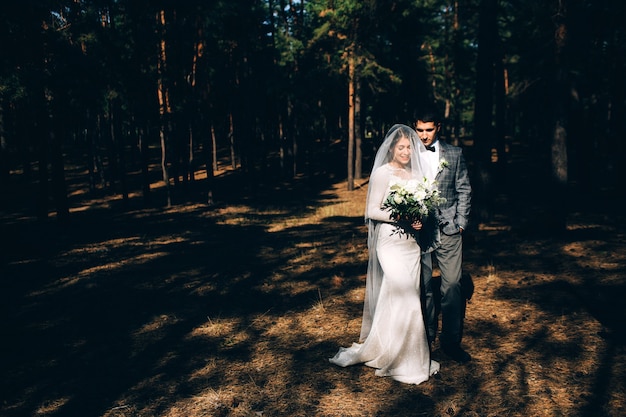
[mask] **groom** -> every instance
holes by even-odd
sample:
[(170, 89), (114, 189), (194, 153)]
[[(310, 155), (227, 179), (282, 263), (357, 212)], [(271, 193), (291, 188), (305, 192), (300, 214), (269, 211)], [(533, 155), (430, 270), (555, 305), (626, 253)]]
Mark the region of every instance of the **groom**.
[(471, 357), (461, 346), (465, 299), (461, 291), (462, 261), (462, 235), (468, 224), (471, 205), (471, 187), (464, 157), (461, 148), (439, 141), (439, 133), (441, 129), (441, 122), (435, 111), (426, 109), (415, 114), (415, 130), (426, 149), (421, 150), (419, 155), (426, 177), (436, 180), (442, 196), (446, 198), (446, 202), (438, 210), (438, 217), (440, 242), (432, 252), (422, 254), (421, 275), (425, 298), (425, 317), (428, 339), (431, 344), (435, 340), (437, 320), (432, 286), (433, 256), (436, 260), (441, 273), (441, 305), (442, 323), (440, 337), (440, 346), (444, 353), (457, 362), (464, 363), (471, 361)]

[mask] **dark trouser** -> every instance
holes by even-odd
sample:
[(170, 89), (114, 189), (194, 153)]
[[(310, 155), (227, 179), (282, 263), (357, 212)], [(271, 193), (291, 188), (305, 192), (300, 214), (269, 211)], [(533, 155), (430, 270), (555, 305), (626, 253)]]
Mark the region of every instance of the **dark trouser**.
[(437, 318), (435, 302), (435, 292), (433, 288), (434, 281), (432, 277), (433, 263), (432, 256), (435, 257), (441, 273), (441, 285), (440, 289), (442, 322), (440, 340), (441, 344), (457, 345), (461, 342), (465, 301), (462, 295), (461, 288), (462, 262), (462, 235), (458, 234), (450, 236), (441, 234), (441, 246), (430, 254), (422, 254), (421, 261), (421, 275), (424, 298), (424, 315), (429, 343), (434, 341), (437, 329)]

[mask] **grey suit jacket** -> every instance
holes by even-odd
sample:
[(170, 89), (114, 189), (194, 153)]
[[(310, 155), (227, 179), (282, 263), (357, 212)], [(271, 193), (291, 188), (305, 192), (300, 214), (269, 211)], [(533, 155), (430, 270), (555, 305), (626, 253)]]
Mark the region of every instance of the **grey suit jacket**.
[[(459, 228), (467, 229), (471, 207), (471, 193), (472, 193), (467, 166), (461, 148), (451, 145), (439, 140), (440, 149), (439, 162), (439, 169), (436, 179), (441, 195), (446, 198), (446, 203), (439, 207), (438, 214), (439, 225), (441, 232), (447, 235), (451, 235), (459, 233)], [(444, 159), (446, 163), (441, 164)]]

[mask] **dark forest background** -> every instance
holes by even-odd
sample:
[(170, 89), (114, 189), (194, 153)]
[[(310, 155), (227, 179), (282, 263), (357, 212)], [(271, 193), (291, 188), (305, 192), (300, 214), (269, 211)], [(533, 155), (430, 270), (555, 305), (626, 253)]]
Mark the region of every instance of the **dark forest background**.
[[(167, 1), (87, 0), (29, 1), (3, 3), (0, 18), (0, 185), (37, 183), (33, 199), (23, 203), (37, 218), (69, 217), (67, 167), (88, 180), (90, 194), (119, 195), (125, 203), (131, 194), (139, 192), (146, 204), (170, 206), (192, 198), (212, 204), (221, 199), (216, 190), (217, 174), (229, 169), (252, 181), (270, 184), (304, 176), (347, 179), (350, 190), (356, 180), (366, 176), (370, 158), (388, 127), (397, 122), (411, 123), (411, 113), (420, 104), (434, 102), (445, 116), (445, 138), (465, 147), (472, 170), (476, 215), (488, 219), (494, 199), (506, 186), (510, 144), (516, 140), (522, 152), (532, 150), (527, 177), (528, 187), (546, 190), (544, 203), (555, 215), (548, 223), (562, 228), (564, 207), (571, 192), (616, 192), (626, 175), (622, 158), (626, 133), (626, 4), (619, 0), (491, 0), (303, 1), (289, 0)], [(150, 184), (161, 180), (166, 192), (155, 200)]]
[[(626, 99), (626, 2), (619, 0), (178, 0), (20, 0), (0, 4), (0, 330), (4, 349), (0, 359), (0, 416), (81, 417), (417, 416), (448, 417), (536, 416), (613, 417), (626, 415), (625, 285), (626, 263), (625, 175)], [(443, 364), (441, 374), (416, 388), (378, 377), (367, 367), (336, 368), (326, 360), (359, 334), (368, 251), (362, 215), (371, 160), (387, 129), (396, 123), (411, 124), (414, 108), (433, 102), (445, 117), (443, 137), (464, 149), (473, 185), (473, 220), (464, 236), (464, 271), (472, 275), (476, 289), (468, 306), (463, 344), (474, 357), (470, 365), (454, 365), (436, 346), (431, 354)]]

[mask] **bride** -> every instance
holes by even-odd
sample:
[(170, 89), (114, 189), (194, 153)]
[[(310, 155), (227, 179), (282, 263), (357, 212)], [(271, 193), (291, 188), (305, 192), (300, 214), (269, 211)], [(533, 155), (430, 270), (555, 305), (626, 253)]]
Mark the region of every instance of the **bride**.
[[(368, 240), (369, 258), (360, 342), (346, 348), (340, 348), (337, 354), (329, 359), (331, 363), (344, 367), (361, 363), (376, 369), (376, 376), (388, 376), (403, 383), (420, 384), (439, 371), (439, 363), (431, 360), (421, 306), (420, 293), (420, 259), (421, 251), (416, 239), (396, 232), (397, 223), (390, 219), (390, 212), (381, 208), (384, 200), (388, 194), (390, 181), (399, 179), (404, 180), (424, 178), (418, 160), (418, 146), (424, 146), (418, 139), (415, 131), (406, 125), (396, 124), (390, 129), (377, 153), (371, 173), (366, 205), (365, 219), (368, 226)], [(423, 227), (419, 221), (412, 224), (415, 234)]]

